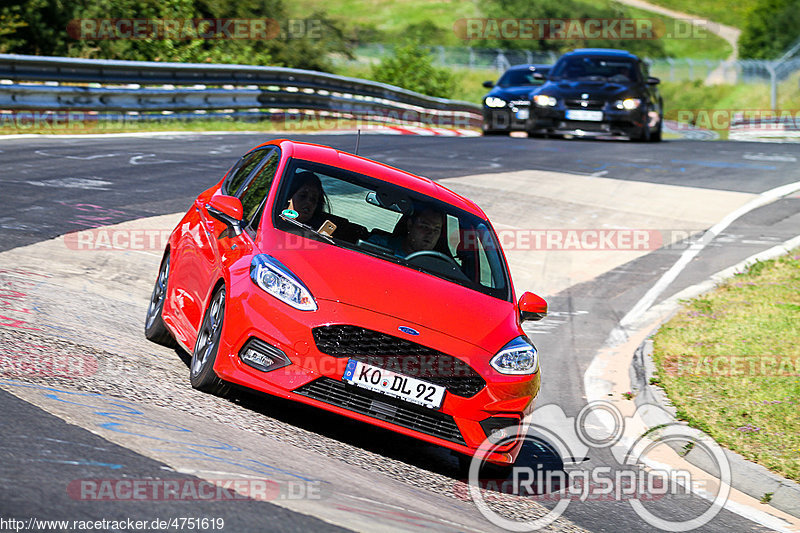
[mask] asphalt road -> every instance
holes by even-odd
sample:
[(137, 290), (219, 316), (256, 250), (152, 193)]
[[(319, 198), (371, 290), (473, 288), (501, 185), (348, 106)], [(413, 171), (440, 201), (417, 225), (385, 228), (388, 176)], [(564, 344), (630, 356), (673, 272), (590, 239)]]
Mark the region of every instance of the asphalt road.
[[(0, 251), (48, 239), (70, 231), (185, 210), (198, 192), (216, 182), (242, 152), (271, 137), (250, 135), (201, 135), (151, 138), (47, 138), (0, 140), (4, 213), (0, 217)], [(360, 154), (434, 179), (474, 174), (527, 169), (555, 170), (627, 180), (755, 193), (800, 180), (795, 151), (782, 144), (674, 141), (656, 145), (601, 141), (532, 140), (523, 138), (442, 138), (403, 136), (362, 136)], [(527, 328), (540, 350), (545, 381), (538, 405), (556, 404), (573, 417), (585, 403), (582, 380), (590, 361), (615, 325), (683, 251), (678, 247), (659, 250), (611, 271), (591, 281), (571, 287), (550, 299), (551, 317)], [(23, 463), (36, 461), (59, 448), (49, 444), (50, 453), (25, 444), (42, 433), (100, 450), (83, 455), (98, 463), (110, 463), (109, 452), (131, 465), (136, 475), (151, 475), (160, 465), (127, 451), (114, 449), (95, 435), (52, 419), (50, 415), (4, 393), (0, 397), (4, 409), (2, 442), (7, 464), (15, 464), (1, 476), (27, 489), (0, 493), (0, 515), (13, 507), (18, 514), (45, 512), (33, 490), (59, 473), (52, 468), (20, 468)], [(695, 259), (663, 295), (663, 299), (752, 254), (795, 236), (800, 225), (800, 198), (791, 197), (756, 210), (740, 219)], [(625, 501), (571, 504), (564, 516), (589, 531), (649, 531), (653, 528), (640, 519)], [(324, 417), (316, 431), (398, 460), (453, 476), (452, 466), (437, 469), (431, 458), (440, 457), (436, 451), (420, 454), (386, 445), (384, 432), (366, 431), (357, 439), (345, 434), (354, 425), (333, 417)], [(239, 530), (250, 529), (250, 516), (271, 515), (274, 527), (318, 530), (311, 518), (257, 501), (242, 505)], [(672, 517), (695, 515), (708, 505), (697, 498), (667, 498), (653, 505)], [(735, 514), (724, 510), (704, 531), (767, 530)], [(54, 498), (45, 516), (75, 517), (75, 503), (38, 489), (37, 493)], [(349, 150), (355, 145), (352, 135), (293, 137)], [(591, 465), (612, 464), (613, 459), (602, 450), (590, 455)], [(175, 510), (166, 505), (141, 511), (143, 516)], [(288, 415), (289, 424), (308, 425), (308, 417)], [(86, 465), (83, 475), (91, 477), (97, 465)], [(258, 402), (243, 401), (247, 407), (258, 411)]]

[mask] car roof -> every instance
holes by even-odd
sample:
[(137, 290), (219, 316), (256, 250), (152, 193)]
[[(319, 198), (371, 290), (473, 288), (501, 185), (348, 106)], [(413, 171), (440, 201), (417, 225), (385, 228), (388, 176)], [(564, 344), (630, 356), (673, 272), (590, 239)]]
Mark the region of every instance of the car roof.
[(578, 49), (568, 52), (565, 56), (581, 55), (598, 56), (610, 56), (623, 57), (633, 59), (639, 59), (637, 56), (625, 50), (600, 48), (585, 48), (583, 49)]
[(278, 145), (290, 157), (329, 165), (362, 174), (394, 184), (434, 198), (486, 219), (486, 215), (474, 202), (427, 178), (415, 175), (388, 165), (346, 152), (338, 150), (328, 146), (285, 139), (277, 139), (260, 145)]

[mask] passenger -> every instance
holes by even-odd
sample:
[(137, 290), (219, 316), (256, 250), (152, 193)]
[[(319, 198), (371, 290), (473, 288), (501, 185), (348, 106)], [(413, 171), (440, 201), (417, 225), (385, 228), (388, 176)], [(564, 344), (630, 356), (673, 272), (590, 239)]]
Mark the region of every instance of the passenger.
[(295, 174), (290, 187), (288, 208), (298, 213), (296, 220), (317, 229), (326, 219), (329, 208), (329, 201), (318, 176), (311, 171), (300, 171)]

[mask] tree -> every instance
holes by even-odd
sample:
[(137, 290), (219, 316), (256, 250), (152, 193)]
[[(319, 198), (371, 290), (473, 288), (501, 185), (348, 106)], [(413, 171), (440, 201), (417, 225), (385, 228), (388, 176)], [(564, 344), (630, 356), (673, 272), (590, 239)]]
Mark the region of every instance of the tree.
[(751, 6), (743, 29), (738, 42), (741, 57), (745, 59), (776, 59), (800, 37), (800, 0), (756, 0)]
[(376, 81), (398, 86), (410, 90), (432, 96), (451, 98), (455, 87), (455, 79), (448, 69), (434, 67), (430, 52), (416, 44), (410, 43), (396, 48), (393, 55), (385, 58), (377, 65), (372, 68), (371, 78)]

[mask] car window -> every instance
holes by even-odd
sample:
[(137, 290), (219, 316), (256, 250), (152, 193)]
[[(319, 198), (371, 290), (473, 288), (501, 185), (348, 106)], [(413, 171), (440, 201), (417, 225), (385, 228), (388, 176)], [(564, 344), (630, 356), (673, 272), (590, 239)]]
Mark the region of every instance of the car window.
[[(495, 233), (484, 219), (434, 198), (369, 176), (318, 163), (294, 159), (287, 166), (282, 177), (273, 212), (273, 225), (278, 229), (327, 244), (343, 247), (430, 274), (504, 300), (510, 300), (510, 286), (508, 273)], [(333, 229), (325, 233), (331, 238), (319, 236), (319, 231), (326, 226)], [(308, 199), (307, 188), (313, 188), (314, 205)]]
[[(509, 87), (531, 85), (540, 85), (544, 83), (544, 80), (538, 80), (533, 77), (534, 71), (529, 69), (516, 69), (512, 70), (507, 70), (498, 81), (497, 85), (501, 87)], [(536, 71), (546, 75), (548, 72), (542, 69), (537, 69)]]
[(563, 57), (552, 70), (552, 77), (578, 81), (608, 81), (620, 83), (631, 83), (639, 79), (635, 62), (631, 60), (623, 58), (597, 57)]
[(273, 148), (269, 147), (263, 149), (259, 149), (244, 155), (229, 173), (223, 185), (222, 193), (233, 196), (240, 196), (240, 190), (249, 175)]
[(265, 157), (261, 157), (261, 165), (256, 168), (254, 175), (242, 190), (240, 197), (243, 208), (243, 220), (249, 221), (249, 225), (253, 227), (257, 227), (260, 217), (260, 209), (269, 191), (277, 169), (280, 158), (280, 151), (276, 149), (265, 151)]

